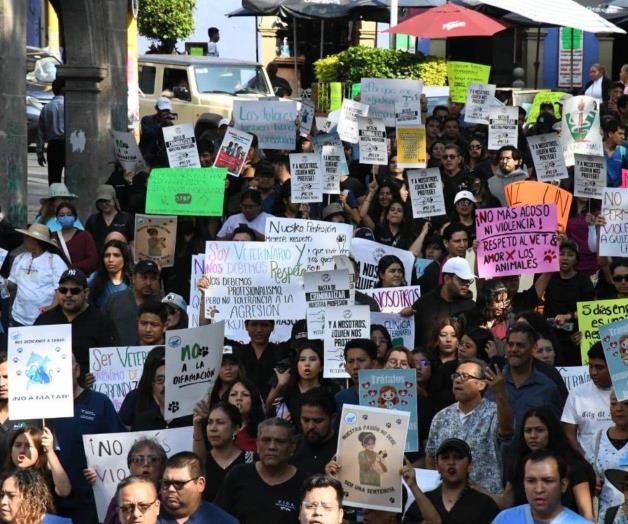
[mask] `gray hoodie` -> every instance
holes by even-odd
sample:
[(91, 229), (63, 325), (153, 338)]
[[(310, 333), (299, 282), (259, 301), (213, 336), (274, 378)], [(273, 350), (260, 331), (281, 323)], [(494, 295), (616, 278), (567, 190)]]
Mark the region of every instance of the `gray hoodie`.
[(529, 178), (528, 172), (520, 168), (507, 175), (503, 174), (500, 169), (495, 175), (488, 179), (488, 186), (491, 193), (493, 195), (499, 200), (502, 206), (508, 206), (505, 195), (505, 187), (509, 184), (518, 181), (525, 180)]

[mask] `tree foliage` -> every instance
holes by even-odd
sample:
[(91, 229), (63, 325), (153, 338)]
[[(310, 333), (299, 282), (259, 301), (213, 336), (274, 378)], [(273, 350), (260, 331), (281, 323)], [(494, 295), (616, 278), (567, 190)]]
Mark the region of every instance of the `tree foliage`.
[(194, 11), (196, 4), (196, 0), (139, 0), (138, 27), (140, 34), (155, 42), (153, 48), (155, 52), (170, 53), (174, 50), (177, 40), (187, 38), (194, 30)]

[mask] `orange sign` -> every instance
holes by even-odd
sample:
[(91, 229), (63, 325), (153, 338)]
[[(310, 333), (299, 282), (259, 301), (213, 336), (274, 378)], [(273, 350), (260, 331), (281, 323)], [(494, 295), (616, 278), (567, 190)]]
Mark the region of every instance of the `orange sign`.
[(573, 196), (570, 192), (554, 185), (542, 182), (532, 181), (518, 181), (510, 184), (505, 187), (505, 195), (509, 206), (516, 206), (536, 204), (556, 204), (558, 229), (561, 233), (565, 233)]

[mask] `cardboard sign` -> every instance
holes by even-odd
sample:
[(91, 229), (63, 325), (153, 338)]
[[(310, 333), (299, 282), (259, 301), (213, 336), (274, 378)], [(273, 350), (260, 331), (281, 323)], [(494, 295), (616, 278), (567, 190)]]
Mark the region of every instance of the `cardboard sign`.
[(389, 313), (371, 312), (371, 327), (375, 324), (384, 326), (387, 330), (391, 337), (393, 347), (395, 346), (414, 347), (415, 337), (415, 325), (413, 317), (403, 317), (399, 314), (393, 313)]
[(370, 338), (370, 314), (369, 305), (331, 307), (325, 308), (324, 329), (324, 370), (323, 377), (328, 378), (350, 378), (345, 370), (344, 347), (349, 340), (357, 338)]
[(490, 84), (483, 84), (471, 83), (468, 88), (464, 118), (465, 123), (472, 123), (489, 125), (489, 113), (491, 106), (491, 100), (495, 97), (496, 85)]
[(44, 419), (74, 417), (71, 324), (57, 325), (14, 327), (9, 328), (8, 339), (8, 379), (11, 385), (8, 401), (9, 418), (13, 420)]
[(162, 128), (170, 168), (183, 167), (201, 167), (194, 131), (192, 124), (180, 124)]
[(183, 216), (223, 216), (226, 169), (222, 168), (160, 168), (152, 170), (148, 182), (146, 201), (146, 213), (151, 214), (178, 215)]
[(147, 354), (154, 346), (123, 346), (119, 347), (89, 348), (89, 371), (94, 375), (96, 382), (92, 385), (92, 389), (106, 395), (112, 402), (118, 412), (126, 395), (132, 390), (137, 388), (143, 369)]
[(258, 144), (260, 149), (294, 150), (296, 146), (296, 130), (295, 123), (297, 119), (297, 106), (295, 101), (249, 100), (233, 100), (233, 116), (236, 128), (241, 129), (258, 137)]
[(405, 447), (406, 452), (418, 451), (418, 421), (417, 406), (416, 373), (414, 369), (379, 369), (375, 370), (360, 370), (358, 391), (360, 405), (385, 409), (407, 412), (410, 418)]
[(203, 298), (203, 294), (198, 288), (198, 284), (203, 275), (207, 273), (204, 266), (205, 258), (204, 254), (192, 255), (191, 268), (191, 276), (190, 291), (188, 303), (188, 328), (197, 327), (200, 325), (200, 313), (202, 309), (204, 312)]
[(409, 170), (407, 173), (408, 183), (413, 214), (413, 218), (425, 218), (435, 216), (445, 215), (446, 213), (441, 175), (439, 168), (430, 168), (419, 170)]
[(152, 260), (161, 268), (170, 267), (174, 265), (177, 225), (177, 216), (152, 216), (137, 214), (135, 216), (134, 257), (136, 262), (146, 259)]
[(361, 102), (369, 106), (369, 116), (384, 120), (385, 126), (391, 127), (395, 126), (396, 115), (395, 104), (405, 102), (413, 102), (420, 103), (421, 94), (423, 89), (423, 84), (422, 80), (402, 79), (370, 78), (361, 78)]
[(562, 147), (558, 135), (554, 133), (535, 135), (527, 137), (527, 139), (534, 164), (537, 180), (543, 182), (548, 182), (568, 178), (568, 174), (564, 159)]
[(614, 390), (618, 401), (628, 400), (628, 317), (615, 322), (601, 326), (599, 329), (599, 333), (602, 343)]
[(362, 406), (345, 405), (342, 410), (338, 437), (337, 462), (343, 466), (337, 476), (346, 494), (342, 505), (391, 512), (402, 512), (402, 491), (400, 471), (403, 465), (403, 457), (410, 418), (407, 412)]
[(337, 307), (354, 305), (351, 290), (351, 277), (348, 270), (334, 270), (332, 271), (306, 272), (303, 276), (305, 298), (307, 305), (307, 321), (308, 339), (323, 339), (324, 331), (325, 309), (329, 307)]
[(359, 161), (361, 164), (384, 165), (388, 165), (388, 155), (386, 139), (386, 131), (383, 119), (376, 119), (369, 117), (358, 117), (359, 143)]
[(605, 157), (575, 154), (574, 157), (575, 162), (574, 173), (574, 196), (584, 198), (603, 199), (607, 178), (607, 162)]
[(395, 103), (395, 127), (406, 124), (420, 125), (422, 124), (421, 115), (421, 105), (420, 100), (408, 100)]
[(146, 171), (147, 167), (134, 136), (132, 133), (112, 130), (110, 130), (116, 159), (122, 166), (124, 170), (133, 172)]
[(320, 157), (315, 153), (289, 153), (291, 176), (291, 201), (294, 203), (318, 203), (323, 201), (323, 176), (320, 164)]
[(559, 245), (557, 233), (556, 207), (553, 203), (526, 206), (485, 209), (478, 209), (475, 216), (478, 245), (477, 252), (478, 271), (480, 278), (489, 278), (503, 276), (559, 271)]
[(530, 181), (518, 181), (510, 184), (505, 187), (505, 194), (507, 202), (509, 206), (517, 206), (535, 204), (555, 204), (557, 212), (557, 224), (560, 231), (565, 233), (573, 196), (570, 192), (556, 186), (542, 182)]
[(427, 164), (426, 135), (425, 127), (415, 125), (405, 124), (396, 128), (397, 152), (397, 166), (405, 168), (425, 168)]
[(359, 138), (359, 134), (357, 117), (362, 116), (368, 116), (369, 106), (365, 104), (344, 98), (337, 128), (338, 134), (341, 140), (355, 144), (358, 143)]
[(218, 322), (194, 328), (167, 330), (165, 338), (166, 353), (165, 372), (165, 401), (164, 418), (168, 420), (193, 414), (194, 407), (200, 400), (205, 399), (210, 395), (217, 379), (221, 364), (224, 344), (224, 322)]
[(607, 222), (600, 227), (599, 238), (599, 252), (601, 256), (609, 256), (628, 257), (628, 188), (605, 188), (603, 196), (601, 213)]
[(577, 96), (564, 100), (561, 129), (561, 137), (566, 165), (573, 166), (575, 161), (574, 154), (576, 153), (585, 155), (604, 156), (603, 142), (600, 130), (599, 103), (590, 96)]
[(205, 293), (205, 317), (214, 320), (241, 319), (301, 319), (305, 317), (305, 303), (302, 285), (302, 276), (306, 269), (306, 245), (281, 242), (248, 242), (206, 241), (205, 263), (209, 276), (210, 284)]
[(246, 158), (253, 140), (253, 135), (233, 128), (234, 127), (228, 127), (217, 155), (214, 163), (214, 167), (220, 167), (227, 168), (228, 174), (236, 177), (240, 175), (246, 162)]
[(569, 392), (578, 387), (591, 381), (591, 379), (588, 366), (574, 366), (558, 367), (556, 368), (559, 372)]
[(350, 245), (351, 256), (356, 261), (357, 275), (356, 288), (361, 290), (374, 288), (378, 281), (377, 266), (381, 258), (385, 255), (395, 255), (402, 261), (404, 269), (404, 278), (406, 282), (411, 282), (413, 263), (414, 265), (414, 255), (409, 251), (381, 244), (377, 242), (359, 238), (352, 238)]
[(299, 132), (301, 136), (308, 136), (310, 135), (315, 116), (315, 108), (314, 104), (310, 101), (306, 100), (302, 100), (300, 104), (299, 115)]
[(628, 299), (616, 299), (612, 300), (605, 300), (578, 302), (577, 305), (578, 325), (582, 335), (580, 346), (581, 348), (581, 360), (583, 364), (588, 364), (588, 359), (587, 352), (594, 343), (600, 340), (599, 331), (600, 326), (620, 320), (628, 317)]
[(447, 61), (447, 67), (448, 81), (450, 92), (450, 98), (452, 102), (461, 103), (466, 103), (468, 89), (471, 84), (488, 84), (491, 67), (484, 65), (466, 62), (452, 61)]
[(323, 170), (324, 187), (323, 192), (327, 194), (340, 194), (340, 176), (349, 175), (349, 170), (343, 147), (342, 141), (336, 133), (328, 134), (324, 133), (312, 137), (314, 150), (321, 158)]
[(502, 146), (511, 145), (517, 148), (518, 142), (518, 116), (519, 108), (511, 106), (502, 106), (498, 107), (490, 107), (489, 113), (488, 150), (499, 150)]
[(129, 474), (127, 463), (127, 455), (136, 441), (146, 438), (157, 441), (166, 451), (167, 456), (171, 456), (179, 452), (190, 450), (193, 434), (193, 426), (179, 428), (137, 432), (82, 435), (83, 445), (87, 462), (87, 467), (93, 469), (96, 473), (96, 481), (92, 486), (98, 514), (99, 521), (103, 522), (105, 518), (109, 504), (116, 491), (118, 483), (125, 479)]
[(413, 303), (421, 297), (420, 286), (403, 286), (398, 287), (367, 289), (363, 290), (363, 293), (373, 298), (377, 303), (382, 313), (398, 313), (404, 308), (412, 306)]

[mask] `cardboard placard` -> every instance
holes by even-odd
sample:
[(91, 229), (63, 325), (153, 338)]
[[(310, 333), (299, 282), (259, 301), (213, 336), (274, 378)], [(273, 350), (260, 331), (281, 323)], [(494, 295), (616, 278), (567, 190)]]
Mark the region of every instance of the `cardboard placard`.
[(485, 84), (471, 83), (468, 88), (467, 97), (465, 108), (464, 121), (467, 123), (472, 123), (489, 125), (489, 114), (491, 106), (491, 102), (495, 95), (496, 85), (490, 84)]
[(170, 168), (185, 167), (201, 167), (194, 131), (192, 124), (178, 124), (171, 126), (162, 128)]
[(368, 116), (369, 106), (365, 104), (344, 98), (337, 128), (338, 134), (341, 140), (355, 144), (357, 144), (359, 139), (359, 134), (357, 117), (362, 116)]
[(369, 117), (358, 117), (359, 145), (359, 161), (361, 164), (384, 165), (388, 165), (388, 156), (385, 125), (383, 119), (376, 119)]
[(370, 313), (369, 306), (359, 305), (353, 306), (329, 307), (325, 309), (324, 328), (324, 368), (323, 377), (328, 378), (350, 378), (345, 370), (344, 347), (349, 340), (357, 338), (370, 338)]
[(258, 148), (266, 149), (294, 150), (296, 146), (296, 130), (295, 123), (297, 119), (297, 108), (296, 101), (250, 100), (234, 100), (233, 107), (233, 117), (236, 128), (241, 129), (258, 137)]
[(375, 287), (378, 281), (377, 266), (381, 258), (385, 255), (395, 255), (402, 261), (404, 269), (404, 277), (406, 282), (411, 282), (413, 263), (414, 265), (414, 255), (408, 251), (360, 238), (352, 238), (350, 245), (351, 256), (356, 262), (357, 273), (356, 288), (362, 290)]
[(379, 288), (363, 290), (363, 293), (373, 298), (378, 305), (382, 313), (398, 313), (404, 308), (412, 306), (413, 303), (421, 297), (420, 286), (401, 286), (399, 287)]
[[(395, 126), (396, 115), (395, 104), (405, 102), (413, 102), (420, 103), (420, 100), (423, 88), (423, 84), (422, 80), (402, 79), (378, 78), (361, 78), (361, 102), (369, 106), (369, 116), (374, 118), (383, 119), (386, 126), (391, 127)], [(420, 111), (419, 113), (419, 123), (420, 125)]]
[(536, 173), (537, 181), (546, 182), (568, 178), (568, 173), (564, 158), (562, 146), (559, 137), (556, 133), (548, 133), (550, 134), (535, 135), (527, 137)]
[(136, 262), (146, 259), (152, 260), (161, 268), (170, 267), (174, 265), (174, 259), (176, 242), (177, 222), (177, 216), (154, 216), (135, 214), (135, 231), (133, 247), (134, 249), (134, 258)]
[(574, 158), (575, 163), (574, 170), (574, 196), (584, 198), (603, 199), (607, 180), (607, 162), (605, 157), (586, 155), (582, 155), (575, 153)]
[(303, 136), (308, 136), (310, 135), (315, 116), (315, 106), (311, 101), (307, 100), (302, 100), (300, 104), (299, 115), (299, 133)]
[(228, 127), (214, 162), (214, 167), (219, 167), (226, 168), (229, 175), (236, 176), (240, 175), (246, 162), (246, 158), (253, 140), (253, 135), (239, 130), (232, 127)]
[(418, 170), (409, 170), (407, 173), (408, 183), (413, 214), (413, 218), (426, 218), (434, 216), (446, 215), (442, 181), (439, 168), (429, 168)]
[(585, 155), (604, 156), (603, 142), (600, 130), (599, 102), (588, 96), (577, 96), (564, 100), (561, 129), (561, 137), (566, 165), (573, 166), (575, 161), (574, 154), (577, 153)]
[(467, 93), (470, 84), (488, 84), (491, 67), (489, 66), (467, 62), (453, 61), (447, 61), (447, 67), (448, 81), (450, 92), (450, 98), (452, 102), (461, 103), (465, 103), (467, 99)]
[(609, 256), (628, 257), (628, 188), (605, 188), (603, 193), (602, 208), (601, 214), (605, 219), (606, 223), (600, 227), (599, 236), (599, 252), (601, 256)]
[(315, 153), (289, 153), (291, 176), (291, 201), (294, 203), (318, 203), (323, 201), (323, 176), (320, 164), (320, 157)]
[(612, 323), (600, 326), (599, 333), (602, 343), (615, 394), (619, 402), (628, 400), (628, 317)]
[(337, 307), (354, 305), (351, 290), (351, 277), (348, 270), (333, 270), (331, 271), (307, 272), (303, 275), (305, 298), (307, 305), (307, 319), (308, 339), (323, 339), (324, 333), (325, 309), (329, 307)]
[(396, 128), (397, 152), (397, 166), (405, 168), (425, 168), (427, 164), (426, 134), (425, 127), (416, 125), (404, 124)]
[(558, 367), (556, 368), (559, 372), (566, 386), (568, 391), (572, 391), (574, 389), (591, 381), (591, 379), (588, 366), (572, 366)]
[(395, 102), (395, 127), (406, 124), (420, 125), (422, 124), (421, 115), (421, 105), (420, 100), (408, 100), (408, 101)]
[(110, 130), (115, 154), (117, 160), (122, 166), (124, 170), (133, 172), (146, 171), (147, 167), (134, 136), (132, 133), (112, 130)]
[(322, 193), (331, 194), (340, 194), (340, 176), (349, 175), (349, 170), (343, 147), (342, 141), (336, 133), (323, 133), (312, 137), (312, 141), (314, 150), (321, 158), (323, 170), (324, 188)]
[(490, 107), (489, 113), (488, 150), (498, 150), (502, 147), (508, 145), (518, 147), (518, 118), (519, 108), (511, 106), (501, 106), (499, 107)]

